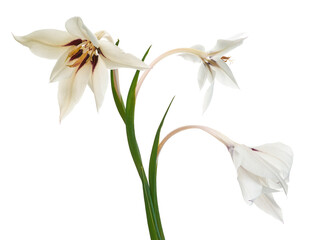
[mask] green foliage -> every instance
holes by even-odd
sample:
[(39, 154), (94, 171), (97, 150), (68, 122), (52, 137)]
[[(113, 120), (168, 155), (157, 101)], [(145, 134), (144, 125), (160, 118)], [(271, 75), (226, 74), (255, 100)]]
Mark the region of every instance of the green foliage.
[[(149, 229), (150, 235), (152, 240), (162, 240), (156, 217), (155, 213), (149, 185), (144, 169), (142, 162), (141, 156), (135, 134), (134, 121), (135, 105), (136, 101), (135, 91), (140, 71), (136, 71), (129, 90), (127, 98), (125, 114), (125, 119), (127, 135), (127, 138), (131, 154), (143, 185), (143, 190), (146, 210), (147, 218)], [(142, 59), (143, 62), (150, 49), (150, 46)]]
[(156, 133), (151, 153), (149, 165), (149, 178), (150, 190), (153, 203), (156, 216), (155, 216), (157, 221), (162, 239), (164, 239), (163, 229), (162, 228), (159, 210), (157, 198), (157, 184), (156, 180), (157, 174), (157, 164), (158, 150), (160, 134), (164, 121), (172, 103), (174, 99), (173, 97), (165, 113)]

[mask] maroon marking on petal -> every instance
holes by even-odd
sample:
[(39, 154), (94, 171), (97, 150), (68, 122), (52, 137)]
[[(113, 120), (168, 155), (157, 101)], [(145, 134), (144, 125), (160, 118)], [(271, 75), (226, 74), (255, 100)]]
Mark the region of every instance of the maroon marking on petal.
[(64, 45), (65, 46), (74, 46), (72, 45), (76, 46), (82, 43), (83, 41), (80, 39), (76, 39)]
[(89, 57), (89, 55), (88, 53), (82, 62), (81, 62), (77, 70), (77, 73), (81, 68), (87, 61)]
[(260, 151), (254, 148), (251, 148), (252, 151)]
[(100, 48), (97, 48), (98, 53), (102, 55), (104, 58), (105, 56), (102, 52)]
[(92, 66), (92, 71), (93, 73), (98, 62), (98, 56), (97, 55), (93, 55), (92, 58), (91, 62)]
[(82, 55), (83, 51), (81, 48), (79, 51), (72, 56), (71, 55), (70, 61), (71, 61), (78, 58)]

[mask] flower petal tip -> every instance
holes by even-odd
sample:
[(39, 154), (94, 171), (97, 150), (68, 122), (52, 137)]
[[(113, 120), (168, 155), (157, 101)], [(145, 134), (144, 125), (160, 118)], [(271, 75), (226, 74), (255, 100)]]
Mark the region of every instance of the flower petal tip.
[(146, 70), (152, 68), (150, 66), (143, 62), (142, 62), (141, 66), (141, 70)]
[(136, 61), (132, 66), (132, 67), (138, 69), (136, 70), (141, 70), (141, 71), (150, 69), (151, 67), (142, 61), (140, 60), (138, 61)]
[(202, 113), (202, 115), (204, 115), (207, 109), (206, 110), (203, 106)]
[(230, 40), (237, 41), (241, 41), (241, 43), (248, 38), (248, 34), (244, 32), (240, 33), (239, 33), (228, 39)]
[(98, 48), (100, 47), (99, 42), (97, 38), (88, 28), (83, 22), (81, 18), (77, 16), (76, 16), (67, 20), (65, 24), (65, 27), (69, 33), (75, 36), (85, 39), (89, 39), (96, 48)]
[(63, 116), (60, 112), (59, 121), (60, 125), (65, 116)]
[(23, 36), (19, 36), (15, 35), (12, 33), (11, 33), (14, 39), (21, 44), (23, 44), (24, 40), (24, 37)]
[(273, 215), (273, 217), (274, 217), (278, 220), (283, 224), (284, 224), (284, 221), (281, 209), (280, 209), (279, 213), (277, 215)]
[(60, 106), (60, 110), (59, 121), (61, 123), (69, 113), (65, 107), (64, 108)]
[(235, 83), (233, 88), (239, 90), (240, 90), (240, 88), (238, 84), (236, 83)]
[(98, 115), (100, 112), (100, 110), (101, 106), (96, 103), (96, 108)]
[(210, 103), (206, 103), (208, 104), (204, 103), (202, 109), (202, 116), (203, 114), (204, 116), (207, 111), (209, 107)]

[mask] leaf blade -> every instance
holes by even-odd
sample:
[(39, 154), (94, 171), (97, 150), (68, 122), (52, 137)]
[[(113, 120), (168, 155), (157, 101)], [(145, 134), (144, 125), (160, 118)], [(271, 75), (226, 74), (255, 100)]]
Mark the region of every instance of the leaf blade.
[(160, 233), (162, 238), (165, 239), (161, 222), (157, 197), (157, 184), (156, 180), (157, 174), (157, 160), (158, 152), (159, 140), (162, 127), (167, 114), (169, 110), (174, 99), (174, 97), (173, 97), (160, 123), (157, 131), (155, 137), (151, 153), (149, 165), (149, 178), (150, 190), (154, 208), (156, 216), (156, 219), (159, 227)]

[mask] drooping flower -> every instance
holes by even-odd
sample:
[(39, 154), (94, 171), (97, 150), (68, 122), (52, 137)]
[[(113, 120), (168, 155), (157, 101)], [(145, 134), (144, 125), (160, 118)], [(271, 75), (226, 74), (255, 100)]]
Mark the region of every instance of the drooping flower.
[(50, 78), (50, 82), (59, 82), (58, 98), (60, 107), (60, 120), (64, 118), (70, 112), (80, 99), (87, 84), (94, 93), (97, 109), (101, 108), (107, 86), (109, 73), (108, 69), (116, 69), (122, 67), (132, 68), (142, 70), (149, 67), (133, 55), (123, 52), (120, 48), (115, 45), (110, 35), (104, 31), (100, 31), (94, 34), (86, 27), (80, 17), (73, 17), (68, 20), (65, 25), (67, 31), (63, 31), (51, 29), (39, 30), (31, 33), (25, 36), (13, 36), (17, 41), (23, 45), (29, 47), (32, 52), (38, 56), (53, 59), (58, 59), (52, 71)]
[(207, 53), (202, 45), (197, 45), (190, 47), (204, 53), (200, 55), (188, 54), (186, 53), (181, 55), (186, 59), (195, 62), (200, 62), (200, 67), (198, 73), (198, 82), (200, 89), (202, 89), (207, 79), (209, 83), (209, 86), (206, 91), (204, 99), (203, 107), (203, 111), (206, 111), (211, 101), (213, 92), (214, 83), (215, 77), (223, 84), (234, 88), (238, 88), (238, 85), (234, 77), (232, 72), (226, 62), (231, 58), (225, 55), (226, 53), (240, 45), (241, 45), (245, 38), (234, 38), (225, 40), (223, 39), (218, 40), (215, 47)]
[(287, 194), (289, 177), (293, 159), (293, 154), (290, 147), (282, 143), (271, 143), (252, 148), (235, 142), (226, 136), (214, 129), (205, 126), (195, 125), (188, 125), (176, 129), (169, 133), (160, 143), (158, 149), (158, 154), (159, 154), (165, 143), (173, 136), (182, 131), (190, 129), (199, 129), (213, 136), (227, 147), (231, 155), (238, 174), (238, 181), (244, 198), (247, 203), (251, 205), (253, 203), (267, 213), (282, 221), (283, 221), (281, 209), (280, 208), (275, 201), (272, 194), (282, 188)]
[(238, 174), (238, 181), (245, 201), (249, 204), (255, 203), (254, 204), (267, 213), (282, 221), (283, 221), (281, 209), (280, 208), (275, 201), (272, 194), (282, 188), (286, 194), (288, 190), (287, 185), (292, 164), (293, 154), (290, 147), (281, 143), (271, 143), (252, 148), (244, 145), (236, 144), (228, 147)]

